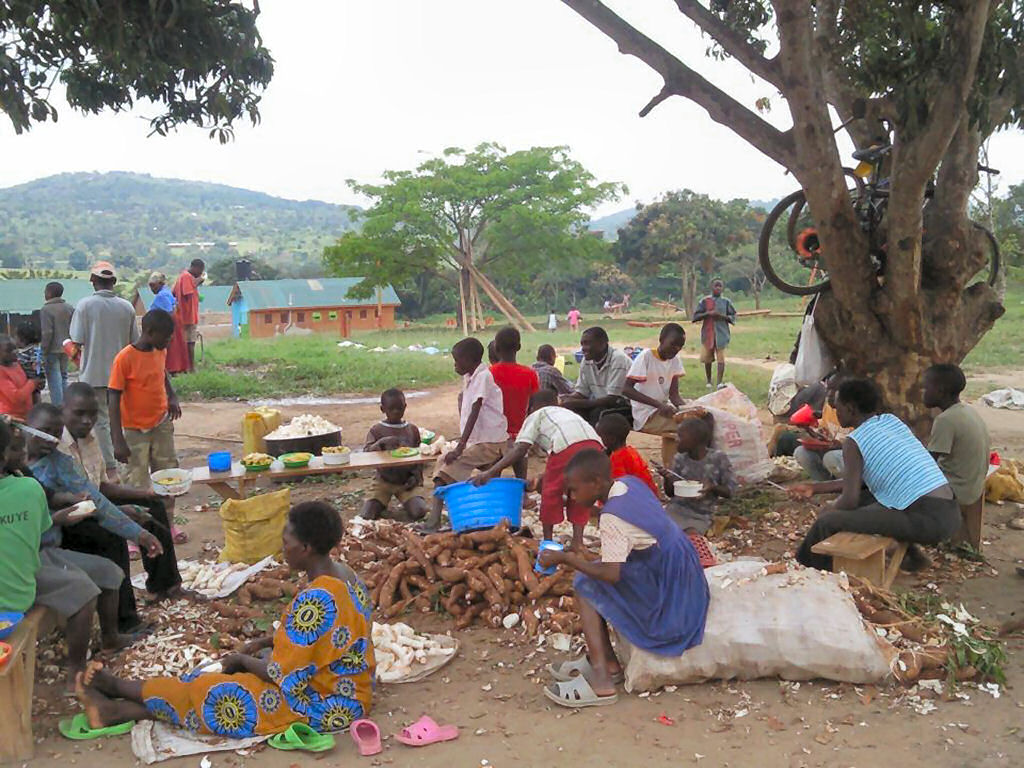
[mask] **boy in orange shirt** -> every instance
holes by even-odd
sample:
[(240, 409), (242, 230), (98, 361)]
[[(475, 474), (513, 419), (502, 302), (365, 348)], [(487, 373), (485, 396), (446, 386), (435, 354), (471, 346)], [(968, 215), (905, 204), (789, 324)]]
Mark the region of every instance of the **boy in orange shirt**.
[(166, 369), (166, 351), (174, 330), (174, 319), (165, 311), (157, 309), (148, 312), (142, 319), (142, 333), (137, 341), (121, 350), (113, 361), (109, 386), (111, 435), (116, 459), (128, 465), (127, 485), (144, 489), (150, 486), (150, 472), (178, 467), (174, 441), (173, 421), (181, 416), (181, 410)]
[(610, 413), (601, 417), (595, 428), (603, 443), (611, 461), (611, 477), (615, 479), (625, 475), (631, 475), (641, 480), (650, 488), (656, 497), (660, 497), (659, 490), (653, 479), (648, 464), (635, 448), (627, 444), (627, 439), (632, 427), (628, 419), (620, 413)]

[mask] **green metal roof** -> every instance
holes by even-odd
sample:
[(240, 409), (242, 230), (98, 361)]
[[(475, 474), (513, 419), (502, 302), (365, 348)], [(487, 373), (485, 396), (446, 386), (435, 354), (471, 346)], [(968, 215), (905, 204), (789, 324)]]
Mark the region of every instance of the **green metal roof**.
[[(234, 286), (203, 285), (198, 288), (201, 300), (199, 310), (203, 313), (218, 312), (225, 313), (229, 312), (228, 301)], [(147, 312), (154, 297), (148, 286), (144, 286), (139, 289), (139, 296)]]
[[(348, 291), (363, 279), (358, 277), (342, 278), (294, 279), (255, 281), (241, 281), (235, 284), (244, 298), (248, 310), (274, 309), (283, 308), (365, 306), (376, 304), (376, 295), (366, 298), (355, 299), (347, 296)], [(382, 289), (382, 303), (386, 305), (400, 305), (400, 301), (393, 287), (389, 285)]]
[(73, 305), (83, 298), (93, 293), (93, 288), (89, 280), (75, 279), (43, 278), (29, 278), (27, 279), (0, 279), (0, 313), (29, 314), (43, 306), (44, 302), (44, 287), (51, 282), (60, 282), (64, 287), (63, 299)]

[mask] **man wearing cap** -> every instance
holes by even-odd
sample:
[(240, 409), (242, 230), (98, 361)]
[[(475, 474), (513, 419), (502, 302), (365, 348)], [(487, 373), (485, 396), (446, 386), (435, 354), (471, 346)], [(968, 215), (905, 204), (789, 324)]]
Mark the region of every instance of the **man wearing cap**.
[(95, 427), (95, 432), (109, 479), (116, 477), (116, 464), (110, 431), (107, 391), (113, 360), (120, 351), (138, 338), (135, 310), (131, 303), (117, 296), (113, 290), (117, 280), (113, 265), (105, 261), (101, 261), (92, 266), (90, 280), (94, 288), (94, 294), (79, 301), (75, 309), (70, 328), (70, 339), (81, 351), (79, 380), (93, 386), (99, 403), (99, 412)]
[(150, 277), (148, 283), (150, 289), (155, 296), (148, 309), (161, 309), (173, 315), (177, 303), (171, 290), (166, 285), (167, 280), (165, 274), (160, 272), (153, 272)]
[[(170, 373), (193, 372), (195, 363), (195, 348), (199, 318), (199, 300), (198, 287), (202, 282), (204, 276), (205, 264), (202, 259), (193, 259), (186, 270), (181, 273), (175, 282), (173, 293), (177, 306), (175, 317), (175, 333), (168, 351), (167, 369)], [(187, 358), (178, 352), (183, 341), (187, 348)]]

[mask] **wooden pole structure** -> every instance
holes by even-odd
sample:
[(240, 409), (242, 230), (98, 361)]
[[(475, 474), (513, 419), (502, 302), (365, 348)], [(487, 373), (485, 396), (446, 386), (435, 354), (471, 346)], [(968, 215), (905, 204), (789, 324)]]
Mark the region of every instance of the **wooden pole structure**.
[(470, 284), (471, 290), (471, 296), (475, 320), (477, 325), (475, 330), (483, 330), (485, 326), (483, 312), (477, 287), (477, 281), (471, 278)]
[(459, 278), (459, 290), (461, 309), (462, 327), (464, 336), (469, 336), (468, 320), (467, 316), (466, 299), (462, 276), (460, 271)]
[(518, 325), (523, 330), (533, 332), (537, 330), (518, 310), (493, 284), (486, 276), (470, 264), (469, 268), (471, 275), (477, 280), (480, 286), (496, 305), (506, 316), (513, 325)]

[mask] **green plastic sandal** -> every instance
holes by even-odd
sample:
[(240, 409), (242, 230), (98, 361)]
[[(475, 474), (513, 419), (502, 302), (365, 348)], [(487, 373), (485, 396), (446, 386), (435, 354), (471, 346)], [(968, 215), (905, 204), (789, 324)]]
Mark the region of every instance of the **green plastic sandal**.
[(94, 729), (90, 727), (87, 715), (79, 712), (70, 719), (64, 719), (59, 722), (59, 731), (67, 739), (84, 741), (107, 737), (118, 736), (129, 733), (135, 724), (135, 720), (102, 728)]
[(335, 745), (335, 739), (333, 735), (327, 734), (321, 734), (306, 724), (302, 723), (294, 723), (285, 731), (271, 737), (268, 742), (272, 748), (285, 751), (298, 750), (313, 752), (322, 752), (332, 749)]

